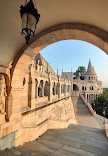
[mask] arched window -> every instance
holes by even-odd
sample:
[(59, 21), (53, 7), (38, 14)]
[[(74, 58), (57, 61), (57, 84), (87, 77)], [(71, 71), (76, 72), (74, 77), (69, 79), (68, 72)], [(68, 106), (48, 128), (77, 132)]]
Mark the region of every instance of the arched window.
[(44, 91), (44, 96), (48, 96), (49, 92), (49, 85), (48, 81), (45, 82)]
[(38, 88), (38, 95), (39, 97), (43, 97), (42, 93), (43, 85), (43, 80), (41, 80)]
[(26, 81), (25, 77), (23, 80), (23, 87), (25, 85)]
[(73, 91), (79, 91), (79, 89), (77, 85), (75, 84), (73, 84)]
[(90, 81), (90, 77), (89, 75), (89, 79)]
[(87, 102), (88, 100), (88, 93), (87, 95)]
[(63, 93), (65, 93), (65, 85), (63, 85)]
[(84, 86), (82, 86), (82, 90), (84, 90)]
[(86, 91), (86, 86), (85, 89)]
[(54, 96), (55, 94), (55, 89), (56, 85), (55, 87), (55, 81), (52, 88), (52, 92)]
[(57, 82), (56, 89), (56, 95), (58, 95), (58, 84)]
[(92, 87), (91, 85), (90, 90), (94, 90), (93, 85)]

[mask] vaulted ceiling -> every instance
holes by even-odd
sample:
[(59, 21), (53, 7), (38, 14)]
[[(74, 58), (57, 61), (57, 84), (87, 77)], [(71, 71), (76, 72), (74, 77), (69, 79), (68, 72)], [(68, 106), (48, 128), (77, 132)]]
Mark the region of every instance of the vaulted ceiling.
[[(40, 14), (41, 15), (40, 20), (37, 26), (36, 34), (40, 32), (45, 29), (58, 24), (65, 23), (73, 23), (71, 22), (88, 24), (94, 26), (95, 26), (104, 30), (108, 32), (108, 0), (36, 0), (37, 9)], [(15, 56), (25, 44), (24, 36), (21, 36), (21, 20), (19, 10), (20, 6), (25, 3), (25, 0), (0, 0), (0, 65), (7, 66), (12, 61)]]

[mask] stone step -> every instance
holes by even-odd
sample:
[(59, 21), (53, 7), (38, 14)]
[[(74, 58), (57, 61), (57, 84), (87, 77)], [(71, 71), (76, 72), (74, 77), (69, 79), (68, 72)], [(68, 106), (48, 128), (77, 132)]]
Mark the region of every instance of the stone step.
[(57, 144), (54, 142), (46, 140), (40, 140), (42, 141), (39, 140), (41, 143), (46, 145), (50, 148), (52, 148), (56, 150), (57, 151), (60, 149), (62, 149), (62, 151), (66, 151), (70, 153), (71, 152), (75, 154), (76, 155), (89, 156), (96, 156), (98, 155), (92, 152), (89, 152), (79, 148), (73, 147), (70, 145), (72, 144), (68, 145), (64, 144), (66, 145), (59, 143), (59, 146), (57, 142)]
[(24, 153), (28, 151), (31, 151), (31, 153), (35, 153), (42, 156), (49, 156), (53, 154), (55, 152), (53, 150), (38, 142), (38, 139), (37, 141), (33, 141), (28, 143), (25, 143), (22, 148), (19, 149), (19, 152), (20, 150), (23, 154)]
[(87, 132), (82, 133), (79, 131), (75, 132), (77, 131), (72, 131), (71, 133), (71, 129), (68, 130), (67, 128), (67, 132), (66, 130), (65, 134), (60, 134), (59, 136), (59, 133), (46, 133), (45, 135), (53, 136), (53, 137), (62, 139), (66, 139), (74, 141), (79, 141), (80, 139), (80, 142), (84, 142), (85, 140), (88, 141), (93, 142), (98, 145), (100, 146), (101, 144), (102, 147), (107, 145), (108, 147), (108, 139), (106, 137), (99, 134), (97, 136), (97, 133), (93, 133), (91, 132), (87, 133)]
[[(91, 137), (85, 136), (85, 138), (81, 135), (80, 135), (73, 133), (71, 135), (67, 132), (68, 133), (64, 133), (66, 134), (62, 136), (62, 137), (55, 133), (47, 134), (47, 132), (44, 136), (43, 135), (41, 139), (43, 140), (43, 139), (55, 142), (61, 142), (62, 144), (71, 145), (76, 148), (80, 146), (83, 148), (84, 147), (88, 147), (89, 150), (86, 151), (92, 151), (91, 149), (93, 149), (93, 150), (96, 154), (98, 150), (101, 154), (102, 153), (106, 150), (107, 150), (108, 143), (107, 141), (107, 145), (103, 140), (103, 142), (100, 140), (95, 139), (97, 138), (93, 138)], [(62, 140), (62, 141), (59, 140), (63, 139)], [(90, 146), (90, 148), (89, 147)]]

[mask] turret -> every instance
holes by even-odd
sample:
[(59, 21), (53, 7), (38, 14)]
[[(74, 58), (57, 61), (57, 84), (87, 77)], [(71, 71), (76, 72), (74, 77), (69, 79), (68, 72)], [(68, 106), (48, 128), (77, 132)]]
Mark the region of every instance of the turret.
[(97, 77), (98, 78), (93, 66), (92, 65), (90, 60), (89, 58), (89, 62), (88, 66), (87, 71), (84, 76), (85, 78), (86, 79), (90, 81), (97, 81)]

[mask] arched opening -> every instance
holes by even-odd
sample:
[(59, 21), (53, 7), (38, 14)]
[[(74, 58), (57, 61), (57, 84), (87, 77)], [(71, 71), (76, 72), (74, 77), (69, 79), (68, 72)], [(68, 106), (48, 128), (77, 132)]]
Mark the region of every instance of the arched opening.
[[(17, 93), (17, 87), (20, 91), (19, 92), (19, 97), (18, 101), (19, 103), (18, 107), (20, 108), (22, 104), (21, 105), (22, 99), (22, 84), (25, 74), (24, 76), (26, 69), (27, 71), (28, 62), (29, 64), (31, 60), (35, 55), (37, 53), (43, 48), (46, 46), (47, 46), (46, 42), (43, 36), (41, 41), (41, 36), (40, 38), (40, 42), (37, 38), (37, 42), (34, 42), (35, 46), (33, 49), (29, 47), (21, 57), (16, 65), (16, 67), (13, 74), (12, 81), (12, 91), (11, 89), (13, 96), (14, 94), (13, 107), (16, 107), (16, 104), (15, 93)], [(45, 98), (43, 98), (40, 100), (40, 98), (44, 96), (48, 96), (48, 92), (45, 91), (48, 89), (44, 89), (47, 88), (48, 84), (48, 82), (50, 82), (50, 86), (52, 82), (53, 81), (55, 80), (50, 81), (50, 76), (48, 75), (46, 76), (45, 81), (46, 81), (47, 78), (49, 81), (45, 82), (45, 87), (44, 86), (44, 80), (43, 82), (41, 75), (43, 75), (39, 73), (41, 73), (41, 69), (40, 67), (40, 72), (37, 73), (40, 74), (41, 79), (38, 79), (38, 81), (41, 80), (38, 87), (38, 92), (39, 100), (41, 101)], [(65, 84), (65, 79), (63, 82), (62, 80), (61, 93), (65, 93), (61, 95), (63, 99), (64, 94), (69, 90), (67, 85), (67, 81)], [(31, 99), (32, 87), (33, 86), (32, 83), (31, 77), (29, 74), (29, 87), (30, 93), (28, 97), (29, 97), (29, 104), (28, 104), (31, 108), (31, 103), (32, 103)], [(79, 89), (78, 85), (74, 84), (73, 85), (73, 91), (80, 91), (79, 90)], [(51, 41), (50, 42), (48, 38), (49, 45), (51, 42), (55, 42), (59, 39), (55, 39), (55, 41), (52, 41), (53, 35), (52, 37), (50, 36)], [(56, 91), (54, 94), (54, 89), (53, 92), (53, 96), (56, 93), (57, 95), (57, 88), (56, 86)], [(35, 107), (31, 109), (34, 111), (36, 110), (36, 107)], [(86, 98), (90, 99), (91, 98), (88, 94), (87, 96), (89, 96)], [(24, 65), (22, 69), (22, 66), (22, 62), (24, 62)], [(35, 97), (37, 97), (37, 92), (35, 92)], [(51, 87), (50, 93), (52, 92), (52, 88)], [(48, 102), (50, 101), (48, 97)], [(75, 92), (74, 93), (77, 95), (77, 93)], [(13, 113), (17, 113), (15, 112), (13, 111)], [(16, 83), (17, 85), (17, 86), (15, 85)], [(23, 61), (26, 60), (25, 62)], [(81, 88), (82, 84), (80, 87)], [(42, 70), (43, 72), (43, 69)], [(57, 80), (56, 81), (57, 83)], [(67, 90), (66, 89), (67, 87)]]
[(84, 90), (84, 86), (82, 86), (82, 90)]
[(43, 80), (41, 80), (38, 88), (38, 95), (40, 98), (43, 97)]
[(73, 91), (79, 91), (79, 89), (77, 85), (75, 84), (73, 84)]
[(94, 90), (94, 87), (92, 86), (90, 86), (90, 90)]
[(58, 95), (59, 94), (58, 89), (59, 91), (59, 86), (57, 82), (56, 89), (56, 95)]
[(44, 91), (44, 96), (48, 96), (49, 92), (49, 85), (48, 81), (45, 82)]
[[(11, 80), (11, 85), (12, 87), (11, 92), (13, 96), (13, 106), (15, 109), (16, 105), (16, 100), (15, 95), (17, 92), (17, 88), (21, 89), (20, 90), (19, 95), (20, 95), (18, 101), (19, 99), (19, 107), (21, 106), (22, 100), (21, 96), (23, 91), (22, 90), (22, 84), (25, 74), (25, 73), (28, 68), (28, 66), (37, 53), (45, 47), (48, 46), (48, 45), (58, 41), (70, 39), (75, 39), (85, 41), (97, 46), (98, 47), (105, 51), (107, 54), (108, 52), (108, 43), (107, 39), (108, 33), (100, 29), (93, 26), (82, 24), (70, 23), (68, 24), (63, 24), (57, 25), (46, 30), (38, 34), (31, 42), (28, 46), (25, 46), (13, 60), (12, 65), (10, 76)], [(42, 97), (43, 95), (40, 93), (42, 88), (41, 83), (38, 88), (38, 96)], [(61, 91), (62, 93), (62, 88)], [(31, 105), (30, 103), (29, 105)], [(74, 88), (73, 89), (74, 91)], [(30, 99), (29, 100), (30, 102)]]
[(55, 94), (56, 88), (55, 81), (52, 88), (52, 92), (54, 96)]

